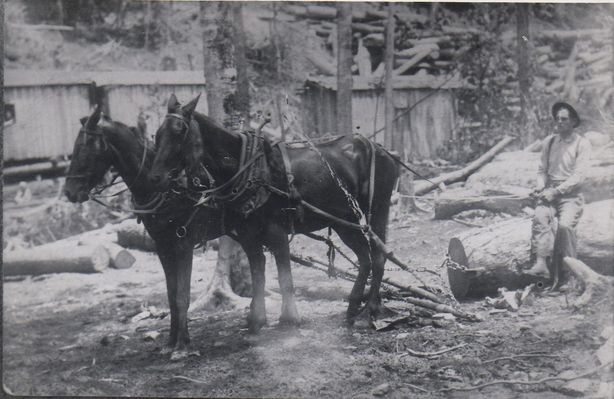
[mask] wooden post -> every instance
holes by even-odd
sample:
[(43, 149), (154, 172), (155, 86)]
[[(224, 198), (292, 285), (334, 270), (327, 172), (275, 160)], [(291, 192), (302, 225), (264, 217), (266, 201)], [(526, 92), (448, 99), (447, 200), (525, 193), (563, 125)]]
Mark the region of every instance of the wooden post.
[(351, 69), (353, 62), (351, 47), (352, 40), (351, 29), (351, 23), (352, 7), (350, 2), (339, 2), (337, 5), (337, 42), (338, 51), (337, 64), (337, 127), (337, 134), (352, 134), (352, 95), (353, 81)]
[(395, 113), (393, 99), (393, 79), (394, 57), (394, 30), (395, 26), (394, 15), (394, 3), (390, 2), (388, 5), (388, 11), (386, 27), (385, 54), (385, 127), (385, 131), (384, 144), (387, 149), (392, 149), (394, 132), (393, 125), (394, 115)]

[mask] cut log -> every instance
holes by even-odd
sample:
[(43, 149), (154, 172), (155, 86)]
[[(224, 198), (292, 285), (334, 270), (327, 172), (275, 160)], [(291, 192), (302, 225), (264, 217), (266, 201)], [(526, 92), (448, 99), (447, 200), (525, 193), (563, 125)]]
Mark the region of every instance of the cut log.
[[(478, 229), (471, 229), (451, 240), (449, 250), (450, 258), (465, 267), (457, 268), (452, 265), (448, 267), (448, 277), (451, 290), (457, 299), (472, 297), (482, 297), (486, 295), (497, 295), (497, 288), (519, 289), (531, 283), (547, 283), (544, 279), (523, 273), (530, 265), (531, 218), (515, 218)], [(597, 272), (607, 274), (614, 274), (614, 200), (605, 200), (586, 205), (577, 229), (578, 241), (578, 257)]]
[(306, 49), (304, 53), (308, 61), (310, 61), (321, 73), (332, 76), (335, 76), (337, 71), (336, 67), (336, 63), (332, 58), (327, 55), (317, 51), (313, 50)]
[(416, 65), (423, 59), (433, 52), (432, 48), (426, 47), (422, 49), (414, 55), (407, 61), (393, 71), (393, 75), (396, 76), (401, 75), (412, 67)]
[(107, 250), (110, 256), (111, 261), (110, 264), (111, 267), (117, 269), (127, 269), (131, 267), (135, 263), (136, 259), (129, 251), (117, 244), (108, 242), (103, 244), (103, 245)]
[(152, 252), (156, 251), (155, 243), (149, 235), (142, 224), (137, 224), (135, 219), (130, 219), (123, 222), (117, 226), (117, 243), (124, 248), (132, 248), (144, 251)]
[(102, 245), (66, 246), (58, 245), (53, 243), (22, 250), (13, 251), (4, 254), (3, 259), (3, 271), (5, 276), (26, 275), (38, 275), (54, 273), (96, 273), (101, 272), (109, 266), (110, 259), (108, 251)]
[(332, 7), (315, 5), (308, 5), (306, 8), (306, 13), (309, 18), (320, 19), (332, 20), (336, 18), (337, 12), (336, 8)]
[(535, 32), (535, 35), (540, 38), (550, 39), (565, 40), (574, 40), (586, 38), (592, 38), (599, 37), (604, 39), (609, 36), (610, 31), (607, 29), (587, 29), (583, 30), (546, 30), (539, 32)]
[(352, 31), (356, 32), (365, 33), (382, 33), (385, 31), (385, 27), (372, 25), (365, 23), (351, 23)]
[(417, 54), (418, 54), (426, 50), (437, 52), (439, 51), (439, 46), (435, 43), (430, 43), (426, 44), (423, 44), (406, 49), (395, 52), (395, 57), (403, 57), (410, 58)]
[(449, 184), (467, 179), (474, 172), (487, 163), (499, 152), (515, 139), (514, 137), (506, 136), (488, 151), (477, 159), (462, 169), (433, 178), (430, 182), (422, 180), (416, 181), (414, 187), (416, 195), (422, 195), (436, 188), (442, 183)]
[(452, 197), (448, 197), (446, 191), (436, 198), (434, 206), (434, 219), (448, 219), (457, 214), (466, 210), (479, 209), (487, 210), (492, 212), (505, 213), (511, 215), (519, 215), (525, 207), (532, 205), (533, 201), (529, 196), (515, 195), (479, 196), (470, 196), (458, 197), (458, 191), (455, 191)]

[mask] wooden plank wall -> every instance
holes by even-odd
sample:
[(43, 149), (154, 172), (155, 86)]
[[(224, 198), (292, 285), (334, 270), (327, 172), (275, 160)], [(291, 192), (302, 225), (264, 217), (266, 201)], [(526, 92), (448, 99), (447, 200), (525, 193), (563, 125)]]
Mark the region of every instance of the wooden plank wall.
[(201, 94), (196, 110), (206, 114), (208, 109), (204, 85), (118, 85), (116, 86), (104, 86), (106, 103), (110, 117), (129, 126), (136, 126), (138, 116), (142, 111), (147, 117), (147, 132), (150, 138), (154, 137), (157, 129), (162, 123), (167, 111), (168, 98), (174, 93), (181, 104), (185, 104), (200, 94)]
[(81, 125), (79, 119), (90, 112), (89, 85), (69, 85), (65, 86), (46, 86), (4, 87), (4, 101), (15, 105), (16, 124), (3, 128), (4, 151), (3, 155), (5, 161), (55, 157), (72, 153), (73, 144)]
[[(456, 119), (456, 106), (453, 92), (449, 90), (405, 89), (395, 91), (395, 115), (402, 115), (394, 122), (395, 144), (393, 149), (399, 153), (405, 152), (415, 159), (437, 158), (437, 148), (444, 146), (447, 140), (451, 139)], [(352, 108), (354, 131), (373, 138), (374, 132), (381, 129), (374, 137), (378, 143), (384, 143), (385, 103), (383, 90), (354, 90)], [(305, 108), (303, 118), (303, 130), (314, 137), (335, 132), (335, 121), (336, 115), (335, 94), (333, 90), (321, 88), (311, 88), (302, 95)], [(410, 112), (406, 112), (407, 107), (415, 106)]]

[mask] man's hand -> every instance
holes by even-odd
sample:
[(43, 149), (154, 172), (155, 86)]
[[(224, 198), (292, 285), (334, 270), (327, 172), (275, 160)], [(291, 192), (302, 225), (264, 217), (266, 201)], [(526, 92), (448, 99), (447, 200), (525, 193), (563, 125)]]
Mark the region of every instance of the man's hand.
[(559, 195), (559, 191), (554, 188), (547, 188), (540, 193), (539, 196), (541, 199), (547, 202), (552, 202)]

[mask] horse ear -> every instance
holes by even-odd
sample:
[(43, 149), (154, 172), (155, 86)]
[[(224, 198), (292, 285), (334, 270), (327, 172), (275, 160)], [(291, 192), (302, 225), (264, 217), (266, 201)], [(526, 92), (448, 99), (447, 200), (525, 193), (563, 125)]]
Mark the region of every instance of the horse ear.
[(184, 106), (182, 108), (183, 113), (187, 116), (191, 116), (193, 113), (199, 100), (201, 94), (200, 93), (197, 97)]
[(80, 120), (81, 125), (84, 126), (85, 126), (86, 123), (89, 119), (89, 117), (82, 117)]
[(91, 128), (95, 127), (98, 123), (100, 119), (102, 108), (100, 104), (97, 104), (97, 105), (94, 111), (87, 120), (85, 124), (83, 125), (87, 128)]
[(180, 104), (177, 99), (174, 93), (170, 95), (170, 97), (167, 104), (167, 109), (168, 113), (174, 113), (180, 108)]

